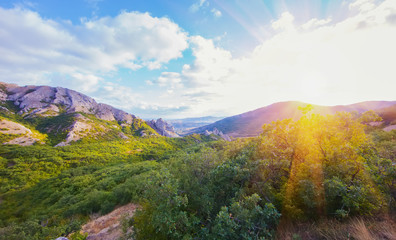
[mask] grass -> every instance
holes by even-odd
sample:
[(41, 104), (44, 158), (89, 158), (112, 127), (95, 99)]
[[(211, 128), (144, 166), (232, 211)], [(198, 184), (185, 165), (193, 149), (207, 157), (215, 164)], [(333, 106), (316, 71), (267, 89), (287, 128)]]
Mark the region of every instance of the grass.
[(331, 240), (343, 240), (347, 239), (360, 240), (375, 240), (379, 239), (386, 240), (396, 240), (396, 221), (387, 215), (382, 215), (375, 217), (360, 217), (352, 218), (347, 221), (340, 221), (333, 219), (323, 219), (316, 223), (301, 223), (281, 222), (278, 227), (276, 239), (283, 240), (296, 240), (301, 239), (314, 240), (318, 239)]

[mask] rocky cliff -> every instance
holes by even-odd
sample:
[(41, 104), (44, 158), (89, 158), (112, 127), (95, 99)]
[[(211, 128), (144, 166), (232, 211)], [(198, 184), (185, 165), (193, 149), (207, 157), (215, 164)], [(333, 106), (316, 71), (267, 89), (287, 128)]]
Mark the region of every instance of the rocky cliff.
[(169, 123), (165, 121), (161, 118), (158, 118), (160, 119), (147, 121), (147, 124), (151, 127), (158, 133), (161, 135), (169, 137), (180, 137), (176, 132), (175, 128)]

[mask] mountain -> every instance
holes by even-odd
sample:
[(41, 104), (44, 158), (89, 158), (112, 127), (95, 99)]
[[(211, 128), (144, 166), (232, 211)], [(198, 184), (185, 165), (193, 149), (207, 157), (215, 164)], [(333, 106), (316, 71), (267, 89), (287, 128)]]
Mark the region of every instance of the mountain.
[(28, 145), (39, 143), (49, 142), (53, 145), (62, 146), (81, 139), (126, 139), (135, 136), (146, 136), (155, 135), (174, 136), (170, 128), (165, 132), (161, 128), (166, 123), (160, 124), (154, 130), (148, 123), (134, 115), (118, 109), (106, 104), (98, 103), (92, 98), (80, 93), (66, 88), (43, 86), (18, 86), (14, 84), (0, 83), (0, 139), (1, 143)]
[[(236, 137), (249, 137), (256, 136), (261, 133), (262, 125), (274, 121), (288, 118), (297, 119), (301, 117), (302, 113), (299, 107), (305, 107), (309, 104), (296, 101), (289, 101), (287, 102), (283, 102), (275, 103), (271, 105), (248, 112), (225, 118), (214, 123), (190, 130), (188, 133), (204, 133), (207, 131), (212, 131), (216, 129), (229, 136)], [(396, 101), (369, 101), (348, 105), (327, 106), (313, 105), (313, 113), (325, 115), (326, 114), (333, 114), (339, 111), (344, 111), (349, 112), (356, 111), (360, 113), (370, 110), (377, 111), (380, 115), (386, 113), (391, 116), (394, 112), (396, 117)]]
[(147, 121), (148, 125), (154, 129), (155, 131), (161, 135), (169, 137), (180, 137), (176, 132), (175, 128), (169, 123), (165, 121), (162, 118), (158, 118), (160, 119)]
[(167, 119), (166, 121), (171, 124), (172, 124), (176, 131), (178, 133), (182, 134), (194, 128), (195, 128), (207, 125), (215, 122), (224, 118), (225, 117), (219, 117), (207, 116), (205, 117), (192, 118), (176, 119)]

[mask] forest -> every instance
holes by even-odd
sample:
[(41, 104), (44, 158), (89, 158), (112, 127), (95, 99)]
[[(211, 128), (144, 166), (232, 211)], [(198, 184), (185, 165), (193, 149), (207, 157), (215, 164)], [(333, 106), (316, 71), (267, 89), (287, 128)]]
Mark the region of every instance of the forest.
[(196, 134), (181, 138), (168, 138), (159, 136), (141, 137), (125, 140), (80, 141), (63, 147), (36, 144), (32, 146), (2, 145), (0, 149), (0, 239), (54, 239), (60, 236), (66, 236), (70, 239), (86, 239), (86, 235), (80, 232), (81, 227), (95, 213), (102, 215), (128, 203), (137, 203), (139, 208), (132, 218), (125, 219), (125, 233), (123, 239), (395, 239), (396, 187), (396, 130), (387, 132), (369, 124), (382, 119), (372, 111), (361, 114), (341, 112), (331, 115), (310, 114), (308, 109), (302, 109), (304, 115), (298, 120), (284, 119), (264, 125), (258, 137), (234, 139), (230, 143), (214, 137), (203, 136)]

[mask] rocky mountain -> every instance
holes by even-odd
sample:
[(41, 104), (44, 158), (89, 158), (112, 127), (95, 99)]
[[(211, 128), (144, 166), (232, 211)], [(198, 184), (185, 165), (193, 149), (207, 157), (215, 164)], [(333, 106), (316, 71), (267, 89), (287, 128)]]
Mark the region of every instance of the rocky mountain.
[(4, 86), (1, 94), (1, 98), (14, 103), (19, 109), (18, 114), (26, 116), (56, 116), (63, 112), (70, 113), (80, 112), (94, 115), (101, 120), (124, 122), (130, 124), (136, 116), (102, 103), (98, 103), (92, 98), (78, 92), (68, 89), (60, 87), (38, 86), (28, 86), (20, 87), (16, 85), (0, 83)]
[(87, 138), (94, 139), (126, 139), (132, 136), (140, 136), (161, 135), (171, 137), (179, 136), (171, 131), (174, 130), (166, 124), (163, 120), (151, 123), (155, 129), (149, 126), (147, 122), (133, 115), (105, 104), (98, 103), (92, 98), (78, 92), (68, 89), (59, 87), (39, 86), (19, 86), (12, 84), (0, 83), (0, 118), (2, 126), (0, 130), (0, 139), (2, 143), (19, 144), (30, 145), (37, 142), (42, 143), (46, 141), (43, 136), (47, 135), (51, 144), (59, 146), (67, 145), (74, 141)]
[[(261, 133), (262, 125), (274, 121), (288, 118), (297, 119), (301, 117), (302, 113), (299, 107), (304, 107), (308, 105), (307, 103), (292, 101), (284, 102), (275, 103), (271, 105), (248, 112), (226, 118), (223, 119), (211, 124), (190, 130), (189, 133), (204, 133), (208, 131), (212, 132), (216, 129), (229, 136), (234, 137), (249, 137), (256, 136)], [(333, 114), (339, 111), (345, 111), (349, 112), (356, 111), (360, 113), (370, 110), (373, 110), (384, 116), (385, 113), (392, 117), (392, 113), (396, 115), (396, 101), (369, 101), (348, 105), (326, 106), (313, 105), (312, 113), (323, 114)], [(389, 119), (393, 119), (390, 116)]]
[(176, 132), (174, 127), (169, 123), (165, 121), (161, 118), (158, 118), (160, 119), (147, 121), (147, 124), (152, 128), (158, 133), (163, 136), (172, 137), (180, 137)]
[(232, 139), (227, 135), (220, 131), (216, 128), (214, 128), (213, 131), (211, 131), (205, 130), (204, 135), (207, 136), (213, 135), (221, 137), (223, 140), (227, 141), (231, 141)]

